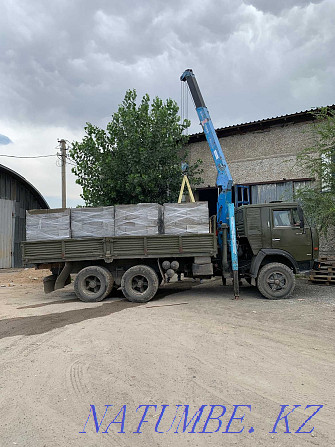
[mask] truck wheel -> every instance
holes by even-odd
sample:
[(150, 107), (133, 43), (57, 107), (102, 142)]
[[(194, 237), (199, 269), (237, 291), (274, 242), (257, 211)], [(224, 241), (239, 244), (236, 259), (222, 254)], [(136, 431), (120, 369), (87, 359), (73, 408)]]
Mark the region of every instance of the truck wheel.
[(288, 298), (292, 293), (295, 287), (295, 277), (293, 271), (289, 267), (284, 264), (278, 263), (269, 263), (262, 267), (258, 275), (257, 281), (257, 285), (258, 289), (263, 296), (269, 299), (277, 299)]
[(133, 302), (147, 302), (152, 299), (155, 295), (158, 289), (159, 283), (158, 277), (156, 273), (151, 267), (144, 265), (138, 265), (130, 268), (125, 272), (122, 278), (121, 283), (122, 291), (126, 299)]
[(74, 282), (74, 289), (77, 296), (81, 301), (88, 302), (96, 302), (101, 301), (109, 295), (112, 289), (114, 280), (112, 275), (109, 270), (103, 267), (99, 266), (93, 266), (84, 268), (78, 273)]

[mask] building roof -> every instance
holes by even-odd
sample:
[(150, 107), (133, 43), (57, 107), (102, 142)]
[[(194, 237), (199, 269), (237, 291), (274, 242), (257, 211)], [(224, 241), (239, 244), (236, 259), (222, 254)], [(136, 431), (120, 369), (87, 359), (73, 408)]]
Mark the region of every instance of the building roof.
[[(309, 110), (303, 111), (276, 117), (268, 118), (251, 122), (234, 125), (216, 129), (217, 136), (220, 138), (256, 131), (267, 129), (273, 126), (298, 123), (304, 122), (311, 121), (315, 120), (313, 113), (321, 109), (311, 109)], [(193, 143), (205, 140), (206, 138), (203, 132), (190, 135), (188, 143)], [(335, 104), (328, 106), (326, 107), (335, 111)]]
[(0, 165), (0, 173), (3, 172), (10, 175), (18, 181), (24, 184), (28, 190), (30, 190), (32, 193), (36, 198), (40, 204), (42, 209), (48, 209), (50, 208), (48, 204), (40, 192), (29, 182), (22, 176), (16, 172), (9, 168), (1, 164)]

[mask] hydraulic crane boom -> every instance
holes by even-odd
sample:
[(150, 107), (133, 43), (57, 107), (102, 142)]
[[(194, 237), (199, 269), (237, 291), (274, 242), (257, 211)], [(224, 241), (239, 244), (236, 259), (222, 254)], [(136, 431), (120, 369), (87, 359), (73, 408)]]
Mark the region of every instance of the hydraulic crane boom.
[(235, 298), (239, 297), (238, 270), (238, 264), (234, 206), (232, 202), (232, 190), (233, 180), (214, 127), (207, 108), (204, 101), (194, 74), (191, 69), (186, 69), (179, 79), (182, 81), (186, 81), (188, 85), (195, 104), (196, 110), (214, 160), (217, 170), (217, 185), (221, 190), (219, 196), (217, 206), (217, 221), (219, 232), (218, 239), (222, 254), (224, 250), (222, 236), (222, 230), (220, 231), (222, 224), (228, 224), (228, 239), (231, 256), (234, 285), (234, 290)]

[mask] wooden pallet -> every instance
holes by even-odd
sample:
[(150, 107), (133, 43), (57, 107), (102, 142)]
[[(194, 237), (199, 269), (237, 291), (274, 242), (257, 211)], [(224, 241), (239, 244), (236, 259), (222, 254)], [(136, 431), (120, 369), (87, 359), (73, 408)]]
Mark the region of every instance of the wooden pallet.
[(319, 261), (324, 262), (335, 262), (335, 256), (320, 256), (319, 259)]
[(321, 257), (319, 261), (319, 266), (318, 270), (312, 270), (310, 273), (310, 278), (309, 276), (310, 281), (315, 282), (326, 284), (328, 285), (335, 284), (335, 259), (331, 258), (332, 259), (328, 258)]

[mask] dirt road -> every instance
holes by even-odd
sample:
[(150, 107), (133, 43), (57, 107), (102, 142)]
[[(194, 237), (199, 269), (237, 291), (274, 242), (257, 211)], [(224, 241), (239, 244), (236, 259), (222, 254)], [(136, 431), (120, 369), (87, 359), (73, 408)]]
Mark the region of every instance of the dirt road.
[[(219, 281), (210, 281), (200, 285), (188, 281), (171, 284), (153, 301), (140, 305), (127, 302), (120, 296), (93, 305), (76, 301), (72, 286), (46, 296), (43, 292), (40, 278), (44, 274), (33, 270), (22, 270), (17, 272), (0, 271), (0, 423), (0, 446), (42, 447), (47, 446), (264, 446), (330, 446), (335, 444), (334, 339), (335, 287), (309, 285), (305, 280), (299, 280), (293, 298), (282, 301), (270, 301), (262, 298), (254, 288), (243, 287), (240, 301), (231, 301), (232, 290), (221, 286)], [(303, 423), (320, 405), (324, 405), (311, 420), (298, 430)], [(295, 405), (300, 405), (287, 417), (276, 422), (282, 408), (284, 417)], [(188, 413), (185, 425), (185, 408)]]

